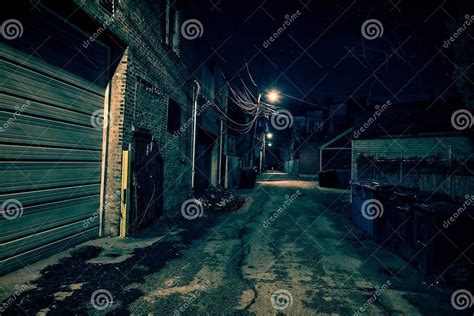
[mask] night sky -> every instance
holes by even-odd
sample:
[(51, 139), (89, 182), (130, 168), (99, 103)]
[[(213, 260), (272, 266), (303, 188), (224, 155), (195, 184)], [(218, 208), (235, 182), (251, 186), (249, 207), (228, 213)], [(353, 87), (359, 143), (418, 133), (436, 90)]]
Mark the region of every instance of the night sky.
[[(289, 95), (306, 100), (311, 104), (294, 101), (285, 97), (281, 105), (297, 112), (313, 109), (354, 99), (369, 98), (380, 102), (390, 99), (397, 103), (450, 97), (457, 94), (453, 84), (452, 48), (444, 49), (442, 44), (451, 34), (449, 26), (463, 21), (462, 10), (455, 0), (443, 5), (443, 1), (351, 1), (347, 0), (327, 1), (276, 1), (212, 0), (193, 3), (194, 8), (192, 15), (183, 18), (195, 18), (201, 21), (204, 27), (204, 35), (199, 39), (203, 44), (202, 56), (209, 56), (218, 61), (233, 84), (240, 86), (241, 77), (246, 84), (251, 84), (245, 65), (247, 60), (250, 72), (261, 89), (276, 88)], [(378, 19), (383, 27), (383, 35), (370, 40), (362, 37), (361, 26), (367, 19)], [(299, 10), (300, 14), (275, 41), (264, 47), (264, 43), (285, 23), (285, 15), (293, 15)], [(213, 50), (204, 50), (208, 44)]]

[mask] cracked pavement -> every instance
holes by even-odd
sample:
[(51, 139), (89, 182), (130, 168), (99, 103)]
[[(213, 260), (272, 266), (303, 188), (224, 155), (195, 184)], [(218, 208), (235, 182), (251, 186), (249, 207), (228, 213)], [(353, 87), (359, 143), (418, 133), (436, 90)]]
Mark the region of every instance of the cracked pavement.
[[(288, 175), (275, 172), (261, 176), (255, 190), (244, 191), (248, 201), (239, 212), (227, 214), (207, 214), (195, 220), (175, 219), (164, 219), (141, 236), (124, 240), (109, 238), (89, 242), (74, 248), (67, 254), (38, 263), (3, 278), (2, 300), (12, 296), (8, 289), (32, 279), (28, 290), (14, 296), (14, 301), (4, 314), (62, 314), (66, 311), (72, 314), (199, 315), (278, 315), (352, 315), (364, 308), (365, 313), (373, 315), (407, 314), (411, 315), (426, 314), (438, 315), (452, 314), (449, 289), (437, 285), (429, 287), (415, 269), (398, 257), (367, 239), (350, 223), (348, 191), (319, 188), (316, 182), (295, 179)], [(98, 289), (107, 290), (114, 301), (102, 310), (93, 307), (91, 296)]]

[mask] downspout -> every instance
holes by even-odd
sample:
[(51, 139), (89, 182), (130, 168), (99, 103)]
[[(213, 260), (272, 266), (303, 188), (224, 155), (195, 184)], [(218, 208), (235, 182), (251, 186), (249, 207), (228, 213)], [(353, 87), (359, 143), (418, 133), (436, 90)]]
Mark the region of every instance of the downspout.
[(193, 83), (196, 85), (195, 95), (193, 95), (194, 100), (193, 101), (193, 111), (192, 115), (193, 121), (193, 127), (192, 148), (192, 172), (191, 187), (193, 191), (195, 188), (195, 180), (196, 148), (197, 126), (197, 111), (198, 97), (200, 94), (201, 88), (200, 83), (196, 80), (195, 79)]
[(222, 177), (223, 157), (223, 148), (224, 128), (224, 123), (222, 118), (221, 117), (220, 124), (220, 132), (219, 155), (219, 159), (218, 178), (219, 179), (218, 182), (221, 187), (222, 185)]
[(320, 157), (320, 172), (324, 170), (322, 170), (323, 166), (323, 160), (322, 162), (323, 156), (323, 148), (321, 145), (320, 149), (320, 153), (319, 151)]
[(104, 219), (105, 209), (107, 205), (106, 185), (107, 181), (108, 153), (108, 146), (110, 123), (110, 114), (111, 92), (111, 81), (107, 87), (106, 94), (105, 106), (104, 117), (103, 142), (102, 147), (102, 164), (100, 192), (99, 211), (99, 237), (103, 237), (104, 233)]

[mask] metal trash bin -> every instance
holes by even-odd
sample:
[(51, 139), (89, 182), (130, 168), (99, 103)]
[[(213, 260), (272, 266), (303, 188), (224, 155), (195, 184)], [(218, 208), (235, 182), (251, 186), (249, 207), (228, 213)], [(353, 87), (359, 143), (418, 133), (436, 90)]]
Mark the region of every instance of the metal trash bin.
[(452, 202), (453, 200), (449, 195), (424, 191), (408, 190), (402, 190), (395, 193), (392, 210), (389, 228), (391, 230), (390, 247), (403, 258), (410, 261), (414, 264), (416, 264), (416, 243), (415, 224), (414, 211), (413, 207), (415, 203), (421, 203), (441, 201)]
[(474, 262), (474, 250), (472, 244), (474, 237), (474, 210), (472, 205), (467, 206), (464, 204), (445, 202), (428, 202), (430, 203), (414, 204), (415, 226), (415, 236), (416, 240), (415, 249), (418, 256), (418, 269), (426, 275), (442, 273), (444, 278), (455, 277), (459, 277), (460, 272), (469, 274), (468, 279), (472, 277), (472, 269), (469, 262)]
[[(362, 221), (363, 230), (372, 238), (379, 243), (384, 243), (388, 235), (388, 231), (386, 228), (389, 223), (389, 216), (386, 215), (391, 212), (393, 193), (401, 188), (391, 184), (383, 184), (378, 183), (370, 185), (364, 185), (366, 201), (362, 205), (363, 210)], [(369, 212), (369, 207), (372, 207), (372, 212)]]
[(331, 170), (324, 170), (319, 172), (319, 186), (321, 187), (334, 188), (338, 188), (338, 182), (337, 171), (333, 169), (329, 169)]
[(251, 189), (255, 188), (256, 180), (256, 176), (257, 174), (254, 168), (241, 168), (240, 173), (240, 180), (239, 187), (243, 189)]
[(337, 178), (337, 187), (340, 189), (348, 189), (350, 184), (350, 175), (351, 171), (349, 170), (337, 170), (336, 174)]
[(366, 200), (365, 196), (364, 185), (368, 184), (372, 184), (375, 182), (372, 180), (361, 179), (363, 180), (351, 180), (351, 196), (352, 202), (351, 209), (352, 221), (356, 227), (362, 228), (362, 218), (361, 209), (362, 203)]

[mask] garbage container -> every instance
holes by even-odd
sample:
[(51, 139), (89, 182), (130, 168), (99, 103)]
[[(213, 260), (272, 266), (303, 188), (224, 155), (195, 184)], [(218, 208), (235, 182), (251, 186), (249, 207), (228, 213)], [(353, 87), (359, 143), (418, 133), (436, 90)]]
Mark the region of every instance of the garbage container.
[(418, 256), (418, 267), (420, 271), (426, 275), (441, 273), (444, 278), (455, 277), (463, 273), (471, 275), (467, 276), (468, 280), (472, 277), (472, 271), (471, 265), (474, 260), (474, 250), (472, 244), (474, 237), (474, 208), (470, 205), (448, 202), (428, 202), (430, 203), (414, 204), (415, 226), (415, 232), (416, 240), (415, 249)]
[(371, 238), (380, 243), (385, 243), (389, 231), (388, 228), (390, 216), (386, 215), (391, 213), (393, 193), (397, 191), (404, 189), (391, 184), (385, 184), (377, 183), (375, 184), (366, 184), (364, 187), (366, 200), (363, 203), (361, 207), (363, 229)]
[(349, 188), (350, 174), (351, 171), (349, 170), (338, 170), (336, 171), (337, 181), (337, 187), (341, 189), (347, 189)]
[(319, 172), (319, 186), (321, 187), (334, 188), (338, 188), (338, 182), (337, 171), (332, 169), (330, 170), (324, 170)]
[(243, 189), (251, 189), (255, 187), (256, 179), (256, 172), (254, 168), (241, 168), (240, 173), (240, 183), (239, 187)]
[(352, 179), (350, 183), (351, 183), (351, 198), (352, 202), (351, 209), (352, 221), (357, 227), (362, 228), (362, 218), (361, 209), (362, 203), (366, 200), (365, 196), (364, 185), (368, 184), (372, 184), (376, 183), (372, 180), (365, 179), (357, 180)]
[(404, 259), (409, 260), (414, 264), (416, 264), (416, 241), (415, 226), (414, 211), (413, 207), (415, 203), (421, 203), (441, 201), (451, 202), (454, 200), (448, 195), (424, 191), (410, 190), (402, 190), (394, 194), (392, 211), (389, 218), (390, 223), (388, 227), (390, 236), (389, 246)]

